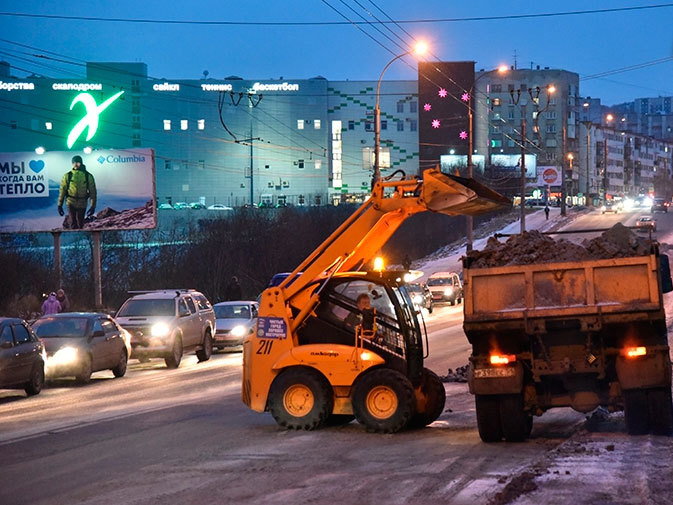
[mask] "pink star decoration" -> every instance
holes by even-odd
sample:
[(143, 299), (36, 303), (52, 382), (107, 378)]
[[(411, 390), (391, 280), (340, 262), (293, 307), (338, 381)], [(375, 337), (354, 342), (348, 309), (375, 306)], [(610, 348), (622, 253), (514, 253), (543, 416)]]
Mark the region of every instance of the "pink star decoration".
[(466, 131), (461, 131), (459, 135), (460, 139), (464, 140), (467, 139), (468, 135)]
[(470, 96), (468, 92), (462, 94), (461, 99), (466, 102), (470, 100)]
[(430, 111), (432, 107), (431, 104), (427, 103), (425, 103), (424, 108), (425, 111)]
[(432, 122), (432, 127), (436, 129), (440, 127), (440, 121), (438, 119), (434, 119)]
[(447, 90), (443, 88), (441, 88), (438, 93), (440, 97), (445, 98), (447, 95)]

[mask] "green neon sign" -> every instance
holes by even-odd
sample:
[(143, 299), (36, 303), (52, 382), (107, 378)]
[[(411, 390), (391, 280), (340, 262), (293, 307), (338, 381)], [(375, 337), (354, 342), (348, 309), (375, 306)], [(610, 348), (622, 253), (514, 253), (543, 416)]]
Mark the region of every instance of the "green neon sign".
[(86, 112), (84, 116), (72, 129), (67, 138), (67, 146), (69, 150), (83, 132), (85, 128), (88, 128), (86, 140), (88, 141), (92, 139), (97, 131), (100, 114), (106, 109), (118, 98), (125, 92), (120, 91), (103, 102), (98, 106), (93, 96), (89, 93), (81, 93), (75, 97), (70, 106), (71, 111), (75, 105), (80, 102), (84, 105)]

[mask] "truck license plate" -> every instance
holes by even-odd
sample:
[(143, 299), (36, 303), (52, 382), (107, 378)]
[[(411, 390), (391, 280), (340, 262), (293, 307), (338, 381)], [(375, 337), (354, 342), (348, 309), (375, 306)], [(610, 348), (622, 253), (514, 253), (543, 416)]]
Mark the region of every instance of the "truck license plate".
[(474, 378), (493, 378), (510, 377), (516, 375), (516, 369), (512, 367), (506, 367), (502, 368), (490, 368), (474, 369)]

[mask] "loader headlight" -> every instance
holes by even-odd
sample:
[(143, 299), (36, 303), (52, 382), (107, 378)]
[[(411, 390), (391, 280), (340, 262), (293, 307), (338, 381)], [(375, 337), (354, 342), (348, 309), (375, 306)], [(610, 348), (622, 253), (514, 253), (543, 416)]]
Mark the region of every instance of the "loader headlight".
[(170, 333), (170, 329), (168, 325), (164, 323), (158, 322), (160, 323), (155, 323), (151, 328), (151, 335), (154, 337), (163, 337), (169, 334)]
[(236, 337), (240, 337), (244, 336), (247, 332), (246, 326), (242, 325), (238, 325), (234, 327), (233, 327), (230, 334)]

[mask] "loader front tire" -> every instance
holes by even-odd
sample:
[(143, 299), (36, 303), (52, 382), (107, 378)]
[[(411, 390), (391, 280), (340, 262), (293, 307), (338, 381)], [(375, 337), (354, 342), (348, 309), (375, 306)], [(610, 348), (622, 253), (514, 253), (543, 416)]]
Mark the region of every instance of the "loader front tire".
[(296, 430), (313, 430), (324, 424), (333, 409), (333, 392), (328, 382), (319, 372), (307, 367), (294, 367), (281, 372), (271, 384), (269, 399), (269, 409), (276, 422), (284, 428)]

